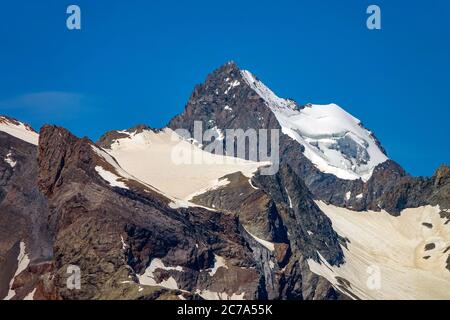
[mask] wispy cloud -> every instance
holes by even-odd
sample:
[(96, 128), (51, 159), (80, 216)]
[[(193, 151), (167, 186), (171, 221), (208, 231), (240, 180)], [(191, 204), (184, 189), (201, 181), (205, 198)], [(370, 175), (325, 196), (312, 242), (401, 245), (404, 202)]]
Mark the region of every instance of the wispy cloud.
[(63, 111), (66, 112), (75, 112), (82, 108), (85, 104), (85, 98), (83, 95), (75, 93), (58, 91), (47, 91), (45, 92), (38, 92), (25, 94), (0, 101), (0, 109), (5, 110), (20, 110), (39, 114), (40, 113), (50, 113)]

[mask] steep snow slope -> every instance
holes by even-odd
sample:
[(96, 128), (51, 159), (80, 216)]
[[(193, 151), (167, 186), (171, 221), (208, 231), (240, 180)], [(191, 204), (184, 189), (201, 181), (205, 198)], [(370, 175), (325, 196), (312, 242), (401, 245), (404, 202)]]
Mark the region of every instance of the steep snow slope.
[[(348, 239), (347, 248), (343, 248), (346, 262), (341, 267), (329, 266), (323, 259), (321, 264), (310, 259), (308, 262), (312, 271), (325, 277), (338, 288), (344, 284), (344, 288), (361, 299), (450, 299), (450, 270), (446, 269), (448, 258), (450, 254), (450, 224), (445, 224), (446, 220), (440, 217), (438, 207), (427, 206), (418, 208), (404, 210), (399, 217), (394, 217), (385, 212), (356, 212), (326, 204), (322, 202), (316, 202), (322, 211), (332, 220), (333, 228), (340, 236)], [(349, 285), (345, 285), (345, 280), (349, 281)], [(379, 281), (376, 279), (379, 271)]]
[(4, 299), (5, 300), (10, 300), (15, 296), (16, 292), (12, 288), (15, 278), (27, 268), (30, 262), (30, 260), (27, 253), (26, 252), (26, 246), (24, 242), (20, 242), (20, 250), (19, 254), (17, 258), (18, 264), (16, 271), (10, 282), (9, 289), (9, 291), (7, 295)]
[(325, 105), (310, 105), (299, 109), (295, 102), (277, 97), (271, 90), (258, 80), (249, 71), (242, 71), (242, 75), (246, 82), (258, 95), (262, 97), (277, 119), (282, 128), (282, 132), (304, 146), (304, 155), (322, 172), (333, 174), (342, 179), (351, 180), (361, 179), (367, 181), (370, 177), (375, 167), (388, 159), (377, 143), (371, 132), (367, 130), (362, 126), (360, 121), (335, 104)]
[(10, 135), (27, 142), (31, 144), (37, 145), (39, 136), (32, 128), (25, 124), (7, 117), (0, 116), (0, 130)]
[(144, 130), (140, 132), (133, 132), (121, 131), (120, 133), (129, 135), (128, 137), (115, 140), (108, 151), (125, 171), (142, 181), (154, 187), (168, 195), (180, 199), (189, 200), (201, 190), (205, 192), (211, 188), (215, 188), (217, 184), (222, 185), (228, 181), (219, 179), (231, 173), (241, 171), (246, 177), (251, 177), (258, 167), (268, 164), (263, 162), (258, 163), (235, 158), (217, 155), (206, 152), (189, 142), (183, 139), (170, 129), (165, 129), (161, 131)]
[(106, 181), (112, 186), (121, 188), (125, 189), (129, 189), (126, 183), (129, 180), (135, 180), (137, 179), (129, 175), (125, 170), (124, 171), (113, 157), (103, 150), (95, 146), (92, 146), (93, 151), (104, 160), (109, 164), (114, 172), (112, 172), (106, 168), (100, 165), (95, 168), (96, 172)]

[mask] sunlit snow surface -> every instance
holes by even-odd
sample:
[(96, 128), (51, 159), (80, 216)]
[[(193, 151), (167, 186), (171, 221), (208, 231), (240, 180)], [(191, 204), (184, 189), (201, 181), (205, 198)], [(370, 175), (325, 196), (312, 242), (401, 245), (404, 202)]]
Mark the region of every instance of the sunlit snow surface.
[(28, 256), (28, 254), (26, 254), (26, 246), (24, 242), (20, 242), (20, 250), (19, 254), (17, 258), (18, 264), (16, 271), (10, 282), (9, 287), (9, 291), (7, 295), (4, 299), (4, 300), (8, 300), (12, 299), (15, 295), (15, 290), (12, 289), (12, 288), (15, 278), (27, 268), (30, 262), (30, 260)]
[(274, 251), (275, 249), (275, 244), (271, 242), (260, 238), (251, 233), (244, 227), (245, 231), (255, 240), (266, 248), (270, 251)]
[[(446, 224), (446, 219), (441, 218), (439, 214), (439, 207), (426, 206), (418, 208), (404, 209), (399, 217), (394, 217), (383, 211), (356, 212), (317, 201), (318, 206), (331, 220), (335, 231), (341, 236), (349, 240), (346, 244), (347, 248), (342, 247), (345, 257), (345, 263), (339, 267), (330, 265), (321, 257), (321, 264), (312, 259), (308, 261), (311, 271), (328, 279), (334, 286), (339, 288), (338, 278), (348, 280), (351, 286), (346, 289), (360, 299), (450, 299), (450, 270), (446, 269), (446, 261), (450, 253), (450, 224)], [(380, 281), (376, 279), (378, 273)]]
[[(141, 181), (153, 186), (165, 194), (175, 198), (186, 202), (194, 196), (227, 184), (229, 180), (220, 178), (235, 172), (241, 172), (250, 179), (260, 166), (270, 164), (266, 162), (254, 162), (232, 157), (217, 155), (204, 151), (194, 144), (185, 140), (169, 128), (159, 131), (145, 130), (139, 133), (126, 132), (128, 137), (115, 140), (110, 149), (105, 150), (116, 159), (120, 167)], [(173, 206), (183, 206), (183, 201), (181, 201)], [(184, 161), (189, 159), (193, 161)]]
[(234, 293), (230, 295), (226, 292), (216, 292), (208, 290), (199, 290), (197, 289), (195, 293), (196, 293), (206, 300), (244, 300), (245, 292), (243, 292), (239, 294)]
[(160, 259), (156, 258), (151, 261), (149, 266), (145, 270), (144, 274), (138, 276), (139, 282), (142, 285), (155, 286), (159, 286), (164, 287), (170, 289), (177, 290), (178, 286), (176, 281), (172, 276), (167, 279), (157, 283), (154, 273), (157, 269), (168, 270), (175, 270), (179, 272), (183, 272), (183, 268), (181, 266), (173, 267), (166, 267)]
[(352, 180), (361, 179), (367, 181), (372, 174), (374, 168), (379, 164), (389, 159), (378, 146), (371, 132), (362, 127), (360, 121), (335, 104), (325, 105), (308, 105), (301, 109), (292, 101), (280, 98), (248, 71), (242, 71), (242, 75), (247, 83), (258, 95), (262, 97), (277, 119), (282, 128), (282, 132), (304, 146), (304, 154), (321, 172), (333, 174), (341, 179)]
[(31, 144), (38, 145), (39, 135), (28, 126), (20, 122), (16, 123), (5, 117), (0, 116), (0, 130), (10, 135), (22, 140)]
[(12, 153), (10, 152), (9, 152), (4, 160), (5, 160), (6, 164), (7, 163), (13, 168), (15, 167), (17, 163), (12, 157)]
[[(167, 289), (178, 290), (185, 292), (187, 291), (180, 289), (174, 277), (171, 276), (158, 282), (155, 272), (159, 270), (182, 272), (185, 270), (180, 266), (173, 267), (167, 266), (158, 258), (154, 258), (151, 262), (142, 275), (138, 275), (139, 284), (143, 286), (157, 286), (167, 288)], [(196, 289), (194, 292), (207, 300), (244, 300), (245, 292), (237, 293), (217, 292), (207, 289)], [(214, 266), (210, 269), (206, 270), (210, 277), (214, 277), (219, 269), (228, 269), (225, 259), (215, 254), (215, 259)], [(185, 299), (182, 295), (178, 295), (179, 299), (183, 300)], [(125, 281), (122, 283), (131, 283), (131, 281)]]
[(217, 255), (213, 255), (215, 256), (214, 265), (209, 272), (210, 277), (211, 276), (214, 276), (218, 269), (223, 267), (224, 268), (228, 269), (228, 267), (224, 258)]
[(93, 151), (104, 160), (113, 168), (116, 173), (111, 172), (100, 165), (95, 167), (95, 169), (100, 176), (112, 186), (121, 188), (128, 189), (127, 184), (120, 180), (135, 180), (135, 178), (130, 175), (125, 171), (121, 167), (111, 155), (96, 146), (92, 145)]

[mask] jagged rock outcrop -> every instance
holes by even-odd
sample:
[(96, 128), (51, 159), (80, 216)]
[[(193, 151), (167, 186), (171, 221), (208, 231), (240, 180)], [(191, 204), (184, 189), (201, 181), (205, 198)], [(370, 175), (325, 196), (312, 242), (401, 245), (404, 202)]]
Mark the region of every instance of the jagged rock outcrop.
[[(48, 210), (46, 198), (41, 194), (37, 186), (38, 169), (36, 160), (37, 154), (36, 146), (4, 132), (0, 131), (0, 271), (0, 300), (7, 296), (11, 299), (22, 299), (31, 292), (36, 282), (36, 278), (32, 276), (31, 268), (35, 268), (52, 258), (52, 237), (47, 225), (47, 218)], [(18, 260), (21, 245), (27, 258), (28, 263), (19, 274), (15, 274), (20, 262)], [(1, 120), (13, 126), (19, 125), (19, 121), (1, 116)], [(19, 280), (24, 278), (28, 278), (27, 282)], [(26, 126), (27, 130), (32, 131), (31, 127)]]
[(380, 206), (391, 212), (398, 213), (405, 208), (412, 208), (427, 205), (439, 205), (442, 209), (446, 209), (450, 208), (450, 168), (443, 164), (435, 173), (432, 177), (428, 178), (422, 177), (418, 177), (404, 176), (393, 184), (392, 180), (386, 183), (386, 186), (383, 193), (379, 197)]
[[(346, 244), (333, 230), (329, 220), (314, 203), (310, 192), (290, 167), (283, 165), (276, 175), (268, 176), (257, 174), (251, 181), (240, 174), (223, 177), (231, 182), (225, 186), (209, 191), (194, 198), (193, 202), (226, 211), (237, 216), (243, 227), (256, 258), (265, 274), (265, 284), (270, 298), (285, 299), (315, 299), (330, 298), (338, 296), (332, 287), (320, 278), (310, 272), (305, 260), (312, 258), (318, 261), (318, 252), (332, 265), (340, 265), (343, 261), (343, 253), (339, 243)], [(273, 251), (257, 241), (254, 237), (273, 244)]]

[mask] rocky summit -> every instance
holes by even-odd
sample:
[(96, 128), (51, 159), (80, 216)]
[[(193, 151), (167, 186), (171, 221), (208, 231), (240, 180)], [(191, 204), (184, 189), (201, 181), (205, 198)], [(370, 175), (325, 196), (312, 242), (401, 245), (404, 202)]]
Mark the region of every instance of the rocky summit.
[[(165, 128), (153, 129), (145, 125), (105, 133), (97, 142), (77, 137), (63, 127), (44, 125), (38, 133), (21, 121), (5, 116), (0, 116), (0, 300), (165, 299), (179, 300), (346, 299), (450, 299), (450, 168), (443, 164), (432, 177), (413, 177), (392, 160), (376, 136), (357, 119), (335, 104), (324, 105), (304, 104), (279, 97), (253, 74), (229, 62), (208, 75), (204, 83), (196, 86), (183, 112), (174, 117)], [(195, 138), (195, 127), (199, 125), (214, 134), (206, 140), (238, 148), (238, 140), (229, 139), (228, 133), (273, 130), (280, 132), (275, 146), (269, 143), (268, 152), (280, 152), (276, 172), (265, 175), (264, 170), (269, 164), (259, 155), (254, 158), (250, 147), (243, 152), (220, 152)], [(257, 139), (255, 149), (262, 148), (263, 140)]]

